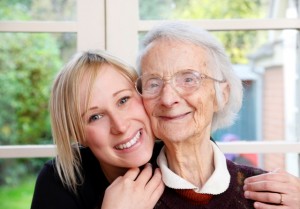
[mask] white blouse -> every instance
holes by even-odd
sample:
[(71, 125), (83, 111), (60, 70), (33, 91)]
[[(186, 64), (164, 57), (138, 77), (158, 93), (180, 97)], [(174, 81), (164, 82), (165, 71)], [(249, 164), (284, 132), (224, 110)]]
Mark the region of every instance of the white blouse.
[(176, 189), (193, 189), (195, 192), (205, 194), (211, 194), (215, 195), (223, 193), (229, 186), (230, 180), (230, 176), (229, 172), (227, 168), (226, 159), (224, 155), (214, 142), (211, 142), (213, 148), (214, 156), (214, 165), (215, 169), (213, 173), (204, 185), (200, 188), (196, 186), (179, 176), (168, 168), (167, 160), (165, 154), (165, 147), (163, 147), (157, 159), (157, 163), (161, 170), (162, 174), (162, 178), (165, 185), (171, 188)]

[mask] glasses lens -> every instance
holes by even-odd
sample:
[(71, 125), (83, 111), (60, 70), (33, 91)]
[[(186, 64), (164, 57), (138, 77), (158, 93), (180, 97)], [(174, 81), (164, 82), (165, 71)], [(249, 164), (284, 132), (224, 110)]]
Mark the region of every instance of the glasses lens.
[(138, 79), (136, 82), (136, 87), (138, 92), (144, 97), (152, 97), (157, 95), (160, 91), (163, 85), (163, 81), (158, 77), (148, 76), (143, 77), (143, 76), (139, 78)]
[(182, 92), (189, 91), (187, 90), (192, 90), (199, 87), (200, 81), (201, 80), (200, 76), (201, 75), (196, 72), (188, 71), (183, 71), (185, 72), (180, 72), (173, 78), (175, 79), (174, 81), (176, 88)]
[[(186, 71), (181, 71), (175, 74), (171, 79), (172, 85), (175, 90), (182, 95), (184, 95), (192, 92), (199, 88), (201, 79), (201, 74), (196, 71), (188, 70)], [(164, 81), (159, 77), (151, 75), (146, 75), (139, 77), (136, 82), (136, 88), (140, 95), (141, 95), (145, 98), (152, 98), (157, 96), (161, 91), (164, 85)]]

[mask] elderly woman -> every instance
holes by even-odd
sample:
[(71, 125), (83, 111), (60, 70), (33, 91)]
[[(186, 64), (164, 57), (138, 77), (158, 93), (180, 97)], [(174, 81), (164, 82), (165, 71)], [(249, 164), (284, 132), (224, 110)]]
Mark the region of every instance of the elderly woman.
[[(150, 118), (152, 128), (155, 136), (162, 140), (165, 145), (158, 156), (157, 163), (161, 169), (166, 189), (155, 208), (218, 208), (227, 209), (254, 208), (254, 202), (245, 198), (243, 188), (245, 178), (265, 173), (263, 170), (235, 164), (225, 159), (224, 155), (210, 139), (212, 132), (232, 124), (242, 104), (242, 85), (240, 80), (234, 72), (228, 57), (220, 43), (210, 35), (207, 31), (177, 22), (163, 24), (151, 30), (146, 36), (137, 62), (138, 68), (142, 74), (136, 82), (136, 88), (143, 98), (145, 108)], [(282, 205), (286, 204), (283, 193), (275, 193), (270, 202)]]

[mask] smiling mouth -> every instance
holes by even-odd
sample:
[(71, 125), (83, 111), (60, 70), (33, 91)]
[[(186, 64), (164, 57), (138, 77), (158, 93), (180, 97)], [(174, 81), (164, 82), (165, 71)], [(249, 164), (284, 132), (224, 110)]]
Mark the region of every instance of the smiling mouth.
[(116, 149), (120, 150), (127, 149), (131, 147), (136, 144), (141, 135), (141, 131), (138, 131), (136, 135), (129, 141), (126, 143), (115, 146)]
[(160, 118), (167, 120), (180, 119), (184, 117), (190, 113), (191, 112), (188, 112), (186, 113), (174, 116), (160, 116)]

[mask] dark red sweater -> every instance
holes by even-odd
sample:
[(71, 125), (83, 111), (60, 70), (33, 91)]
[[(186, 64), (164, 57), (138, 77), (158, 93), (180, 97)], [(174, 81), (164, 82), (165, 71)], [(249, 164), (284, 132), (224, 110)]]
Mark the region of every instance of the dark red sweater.
[(245, 178), (256, 175), (261, 174), (266, 172), (260, 169), (247, 166), (239, 165), (227, 160), (227, 165), (231, 178), (229, 188), (223, 193), (218, 195), (214, 195), (207, 204), (195, 204), (195, 202), (187, 199), (182, 193), (170, 188), (166, 187), (164, 192), (162, 196), (156, 205), (154, 209), (254, 209), (253, 204), (254, 202), (245, 198), (244, 197), (243, 183)]

